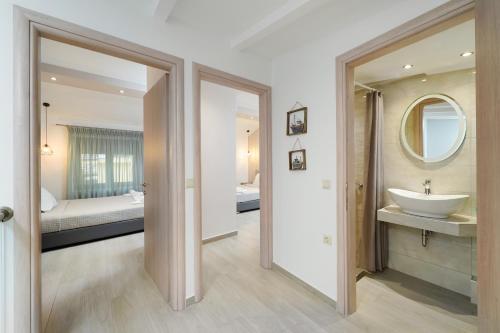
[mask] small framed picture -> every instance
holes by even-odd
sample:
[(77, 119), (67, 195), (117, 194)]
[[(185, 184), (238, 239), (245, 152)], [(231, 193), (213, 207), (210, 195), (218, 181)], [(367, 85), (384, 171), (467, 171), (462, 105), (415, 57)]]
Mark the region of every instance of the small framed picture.
[(298, 109), (287, 112), (287, 136), (303, 134), (307, 133), (307, 106), (302, 108)]
[(306, 170), (306, 152), (305, 148), (300, 150), (289, 151), (289, 170), (293, 171), (300, 170)]

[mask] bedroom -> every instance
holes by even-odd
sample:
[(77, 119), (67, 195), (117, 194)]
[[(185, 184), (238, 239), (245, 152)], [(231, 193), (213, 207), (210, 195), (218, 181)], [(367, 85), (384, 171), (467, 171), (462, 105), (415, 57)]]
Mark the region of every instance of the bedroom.
[[(63, 277), (70, 273), (72, 265), (66, 259), (68, 254), (83, 251), (94, 251), (110, 253), (124, 242), (133, 242), (141, 252), (144, 245), (145, 182), (145, 160), (155, 147), (165, 145), (145, 145), (144, 124), (151, 93), (167, 77), (166, 71), (49, 39), (42, 38), (40, 59), (41, 125), (41, 213), (42, 259), (44, 274), (42, 281), (43, 320), (45, 325), (54, 306), (65, 306), (56, 302), (57, 286), (61, 284), (62, 292), (71, 288), (72, 282), (63, 284)], [(97, 263), (82, 264), (86, 272), (82, 271), (88, 284), (92, 281), (91, 267)], [(150, 202), (158, 200), (158, 196), (153, 195)], [(117, 283), (111, 277), (108, 283)], [(114, 238), (108, 242), (99, 241)], [(78, 246), (89, 243), (86, 247)], [(118, 237), (133, 234), (128, 237)]]

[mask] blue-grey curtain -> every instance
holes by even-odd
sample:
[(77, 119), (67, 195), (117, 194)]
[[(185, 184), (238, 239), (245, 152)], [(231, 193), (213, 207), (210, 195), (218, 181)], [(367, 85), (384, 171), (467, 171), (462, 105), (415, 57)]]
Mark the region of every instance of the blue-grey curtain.
[(138, 191), (142, 190), (143, 176), (143, 132), (108, 129), (68, 126), (69, 137), (68, 154), (68, 174), (67, 189), (69, 199), (91, 198), (98, 197), (120, 195), (128, 192), (132, 189)]

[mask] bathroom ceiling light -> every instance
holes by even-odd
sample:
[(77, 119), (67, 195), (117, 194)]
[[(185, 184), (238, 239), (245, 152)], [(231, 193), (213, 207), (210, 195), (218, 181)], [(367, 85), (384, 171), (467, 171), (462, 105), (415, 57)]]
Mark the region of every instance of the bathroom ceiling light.
[(57, 79), (57, 78), (53, 76), (54, 77), (49, 78), (53, 81), (56, 81)]
[(402, 67), (407, 70), (408, 70), (414, 67), (415, 66), (411, 64), (407, 64)]
[(427, 80), (428, 79), (425, 78), (421, 79), (421, 82), (427, 82)]
[(468, 57), (473, 55), (475, 53), (471, 51), (466, 51), (460, 54), (460, 56), (464, 57)]
[(120, 94), (124, 94), (124, 90), (120, 90), (120, 92), (119, 90)]

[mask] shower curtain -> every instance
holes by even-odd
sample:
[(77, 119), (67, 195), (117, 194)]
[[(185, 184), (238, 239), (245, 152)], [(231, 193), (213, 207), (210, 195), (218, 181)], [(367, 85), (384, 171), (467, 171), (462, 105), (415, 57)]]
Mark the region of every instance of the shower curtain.
[(377, 221), (377, 210), (382, 208), (383, 200), (383, 97), (381, 92), (375, 91), (367, 94), (366, 134), (368, 142), (366, 151), (367, 155), (365, 159), (365, 185), (363, 217), (364, 259), (364, 268), (371, 272), (383, 271), (387, 267), (388, 257), (388, 229), (385, 223)]

